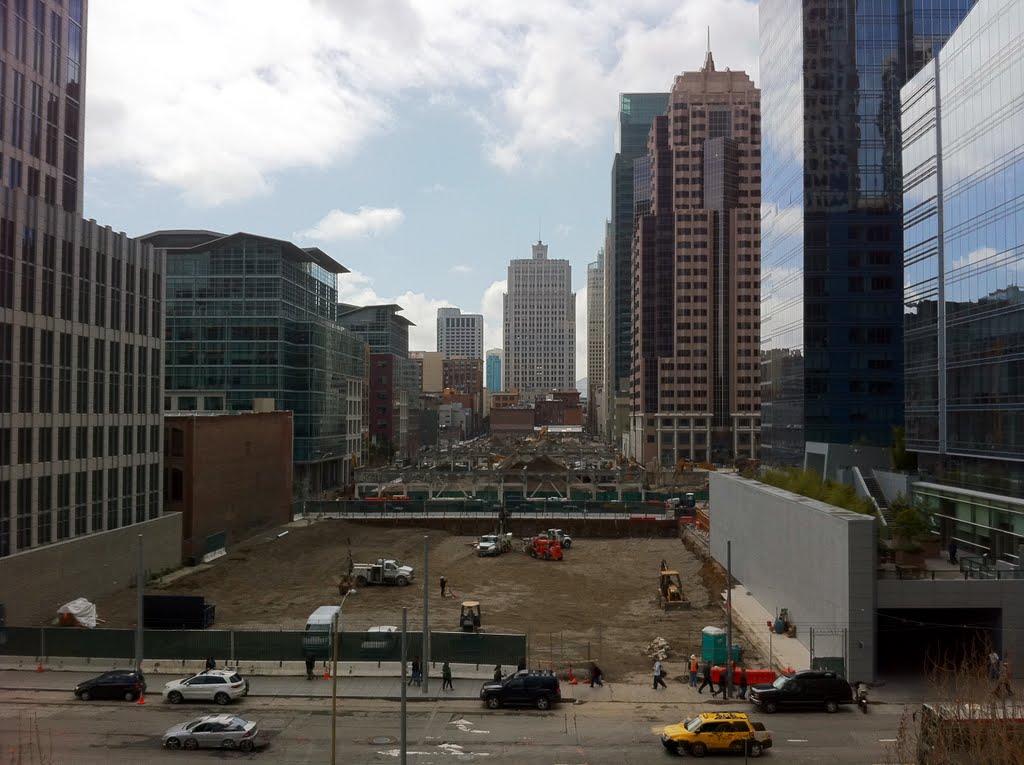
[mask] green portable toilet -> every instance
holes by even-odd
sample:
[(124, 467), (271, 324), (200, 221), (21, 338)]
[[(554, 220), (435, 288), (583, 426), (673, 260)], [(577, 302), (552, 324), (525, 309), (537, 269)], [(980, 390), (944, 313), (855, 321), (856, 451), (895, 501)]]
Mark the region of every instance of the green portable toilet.
[(709, 661), (713, 664), (724, 665), (727, 655), (727, 634), (724, 629), (712, 626), (708, 626), (702, 629), (702, 661)]

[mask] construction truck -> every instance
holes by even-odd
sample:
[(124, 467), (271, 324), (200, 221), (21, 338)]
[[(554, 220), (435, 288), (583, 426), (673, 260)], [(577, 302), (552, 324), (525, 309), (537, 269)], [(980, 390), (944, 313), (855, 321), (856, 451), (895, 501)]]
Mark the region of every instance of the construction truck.
[(678, 571), (669, 568), (666, 561), (662, 559), (659, 576), (659, 588), (658, 592), (659, 604), (665, 611), (689, 608), (689, 603), (684, 599), (680, 575)]
[(497, 556), (512, 550), (511, 534), (493, 534), (480, 536), (477, 545), (478, 556), (482, 557), (491, 556)]
[(403, 565), (400, 561), (393, 559), (386, 559), (382, 558), (373, 563), (357, 563), (353, 565), (352, 575), (357, 587), (364, 587), (370, 584), (388, 584), (400, 586), (405, 586), (411, 583), (414, 577), (413, 567)]
[(546, 534), (547, 538), (553, 540), (557, 540), (563, 549), (570, 549), (572, 546), (572, 537), (561, 529), (556, 528), (554, 529), (547, 529)]

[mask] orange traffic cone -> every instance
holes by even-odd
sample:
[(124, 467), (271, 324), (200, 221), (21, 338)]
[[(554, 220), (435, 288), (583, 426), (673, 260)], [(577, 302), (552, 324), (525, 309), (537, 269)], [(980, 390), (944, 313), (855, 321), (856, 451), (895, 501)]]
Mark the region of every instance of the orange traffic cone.
[(329, 680), (331, 678), (329, 670), (325, 664), (325, 666), (323, 676), (324, 681), (325, 680)]
[(569, 665), (568, 678), (570, 685), (576, 685), (579, 683), (574, 676), (571, 662)]
[(41, 662), (37, 665), (37, 673), (41, 673), (44, 671)]
[(145, 703), (144, 696), (144, 692), (140, 692), (137, 702), (138, 705), (144, 705)]

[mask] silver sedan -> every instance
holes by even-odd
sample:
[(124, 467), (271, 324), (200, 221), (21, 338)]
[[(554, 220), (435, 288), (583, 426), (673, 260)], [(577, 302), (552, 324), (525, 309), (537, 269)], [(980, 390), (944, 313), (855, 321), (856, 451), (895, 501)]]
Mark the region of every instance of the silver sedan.
[(162, 745), (169, 749), (186, 749), (191, 750), (202, 748), (235, 749), (245, 752), (249, 752), (267, 743), (260, 731), (256, 722), (250, 721), (231, 715), (209, 715), (179, 724), (166, 731), (162, 738)]

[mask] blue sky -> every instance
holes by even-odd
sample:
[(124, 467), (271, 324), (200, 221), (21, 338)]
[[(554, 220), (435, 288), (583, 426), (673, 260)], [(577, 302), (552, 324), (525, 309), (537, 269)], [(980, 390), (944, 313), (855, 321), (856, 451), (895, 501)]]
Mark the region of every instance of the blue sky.
[(340, 296), (350, 302), (399, 302), (413, 322), (412, 348), (434, 350), (436, 307), (450, 305), (485, 314), (487, 347), (501, 347), (501, 299), (508, 259), (527, 256), (539, 233), (550, 246), (550, 257), (570, 259), (577, 293), (577, 378), (585, 375), (586, 264), (596, 259), (608, 214), (618, 92), (668, 90), (676, 74), (702, 65), (708, 24), (717, 66), (744, 69), (757, 79), (757, 4), (743, 0), (476, 0), (217, 0), (91, 0), (89, 21), (86, 120), (86, 215), (133, 236), (161, 228), (207, 228), (229, 233), (243, 230), (321, 247), (354, 273), (339, 278)]

